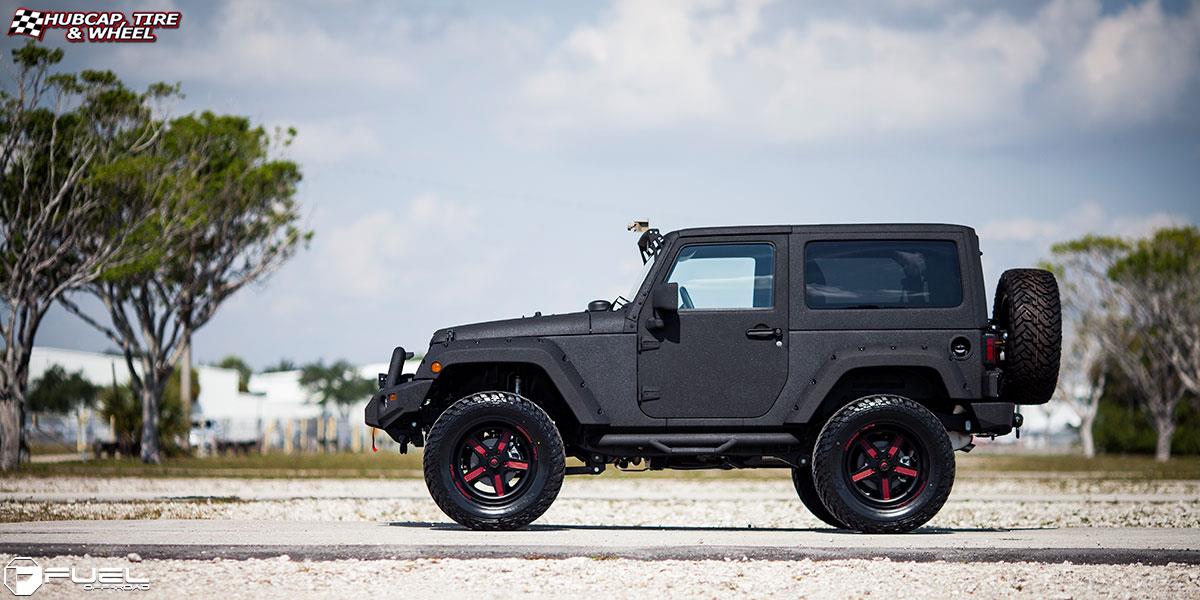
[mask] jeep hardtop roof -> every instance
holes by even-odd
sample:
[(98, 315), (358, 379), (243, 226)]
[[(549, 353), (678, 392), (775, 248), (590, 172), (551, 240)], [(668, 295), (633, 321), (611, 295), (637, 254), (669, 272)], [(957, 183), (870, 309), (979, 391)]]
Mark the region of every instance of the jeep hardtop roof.
[(732, 226), (690, 228), (670, 232), (680, 235), (696, 236), (707, 235), (804, 233), (962, 233), (976, 234), (974, 229), (968, 226), (952, 224), (928, 223), (872, 223), (868, 224), (810, 224), (776, 225)]

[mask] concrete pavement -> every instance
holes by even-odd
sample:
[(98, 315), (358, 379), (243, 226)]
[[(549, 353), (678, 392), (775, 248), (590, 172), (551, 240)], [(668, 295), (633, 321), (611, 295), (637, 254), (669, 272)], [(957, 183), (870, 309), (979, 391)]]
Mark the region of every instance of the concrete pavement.
[(472, 532), (453, 524), (420, 522), (395, 523), (204, 520), (109, 520), (105, 521), (50, 521), (0, 524), (0, 553), (38, 556), (65, 555), (119, 556), (135, 551), (145, 558), (226, 559), (263, 558), (283, 555), (312, 560), (440, 557), (459, 558), (486, 557), (616, 557), (648, 560), (749, 559), (779, 560), (888, 557), (893, 560), (1002, 561), (1024, 561), (1111, 564), (1133, 563), (1162, 564), (1170, 562), (1200, 564), (1200, 530), (1157, 528), (923, 529), (904, 535), (865, 535), (826, 529), (773, 529), (697, 527), (559, 526), (550, 523), (536, 524), (525, 530), (512, 532)]

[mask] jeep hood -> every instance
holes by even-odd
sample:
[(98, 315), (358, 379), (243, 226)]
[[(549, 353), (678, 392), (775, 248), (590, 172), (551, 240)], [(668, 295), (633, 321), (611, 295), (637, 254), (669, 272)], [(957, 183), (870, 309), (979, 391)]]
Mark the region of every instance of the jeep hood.
[(497, 338), (578, 335), (591, 333), (591, 313), (580, 312), (576, 313), (527, 317), (460, 325), (439, 330), (434, 333), (431, 343), (441, 343), (450, 339), (459, 340), (490, 339)]

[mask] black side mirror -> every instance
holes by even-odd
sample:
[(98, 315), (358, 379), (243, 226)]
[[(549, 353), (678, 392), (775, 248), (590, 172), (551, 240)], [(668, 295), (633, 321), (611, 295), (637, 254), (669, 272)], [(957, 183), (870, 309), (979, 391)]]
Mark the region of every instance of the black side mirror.
[(657, 311), (677, 311), (679, 306), (679, 288), (678, 283), (667, 283), (656, 287), (652, 293), (652, 308)]
[(657, 286), (653, 289), (651, 293), (650, 305), (654, 313), (647, 322), (647, 327), (653, 329), (664, 327), (664, 321), (660, 313), (669, 312), (677, 312), (679, 305), (679, 288), (678, 283), (668, 283)]

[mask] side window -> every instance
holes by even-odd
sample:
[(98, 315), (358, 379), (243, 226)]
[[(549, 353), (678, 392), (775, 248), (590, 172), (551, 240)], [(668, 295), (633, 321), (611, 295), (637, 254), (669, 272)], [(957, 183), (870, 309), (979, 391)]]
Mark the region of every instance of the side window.
[(680, 310), (712, 309), (772, 308), (773, 304), (774, 276), (774, 246), (764, 243), (746, 244), (704, 244), (683, 246), (666, 282), (680, 284)]
[(950, 241), (895, 241), (825, 241), (808, 243), (805, 248), (805, 278), (807, 307), (815, 309), (859, 308), (946, 308), (959, 306), (962, 301), (962, 286), (956, 244)]

